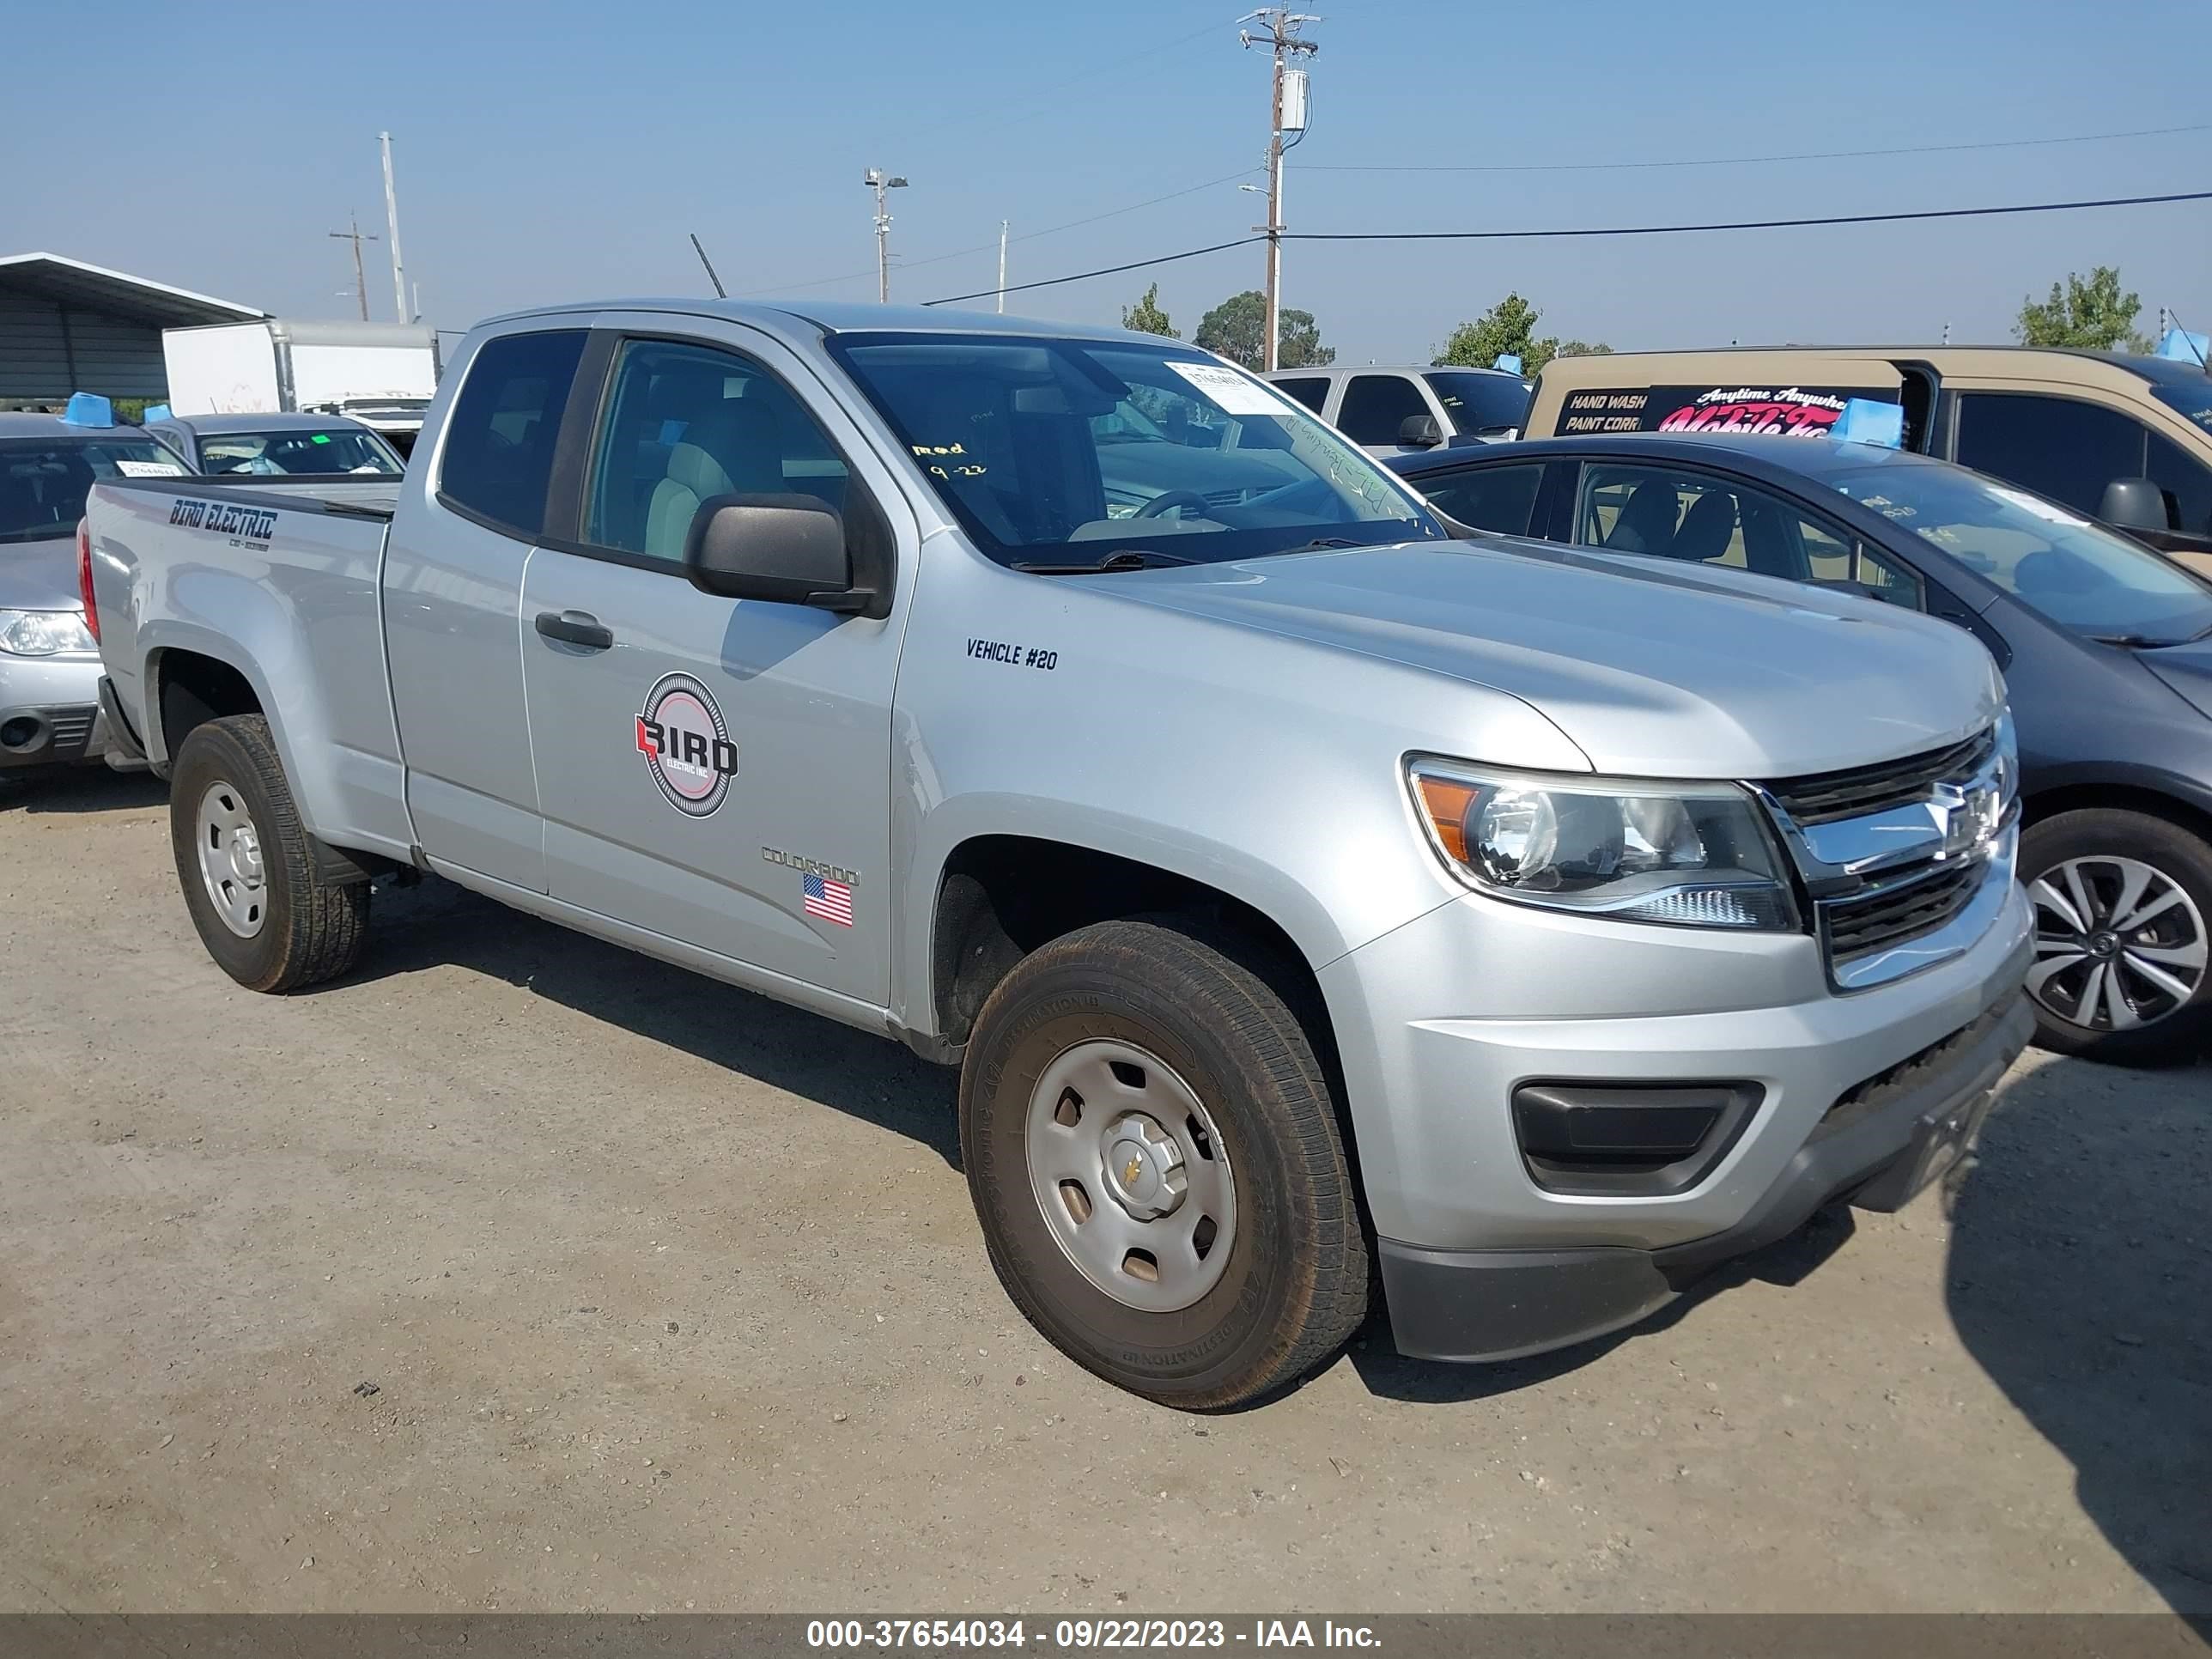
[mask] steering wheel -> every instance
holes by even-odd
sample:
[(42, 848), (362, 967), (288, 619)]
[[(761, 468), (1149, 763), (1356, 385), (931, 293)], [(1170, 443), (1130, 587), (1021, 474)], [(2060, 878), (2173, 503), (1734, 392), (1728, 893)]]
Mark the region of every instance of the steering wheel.
[(1137, 519), (1152, 519), (1160, 517), (1170, 509), (1195, 510), (1201, 516), (1206, 513), (1210, 505), (1203, 495), (1192, 489), (1179, 489), (1166, 491), (1146, 502), (1131, 516)]

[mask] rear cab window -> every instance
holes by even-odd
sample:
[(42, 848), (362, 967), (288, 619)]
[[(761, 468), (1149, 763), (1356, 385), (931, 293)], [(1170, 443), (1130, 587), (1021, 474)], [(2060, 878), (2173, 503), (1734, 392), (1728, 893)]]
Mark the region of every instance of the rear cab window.
[(547, 495), (562, 416), (586, 339), (585, 330), (508, 334), (484, 342), (468, 367), (467, 378), (446, 422), (437, 486), (440, 501), (494, 529), (530, 539), (544, 533)]

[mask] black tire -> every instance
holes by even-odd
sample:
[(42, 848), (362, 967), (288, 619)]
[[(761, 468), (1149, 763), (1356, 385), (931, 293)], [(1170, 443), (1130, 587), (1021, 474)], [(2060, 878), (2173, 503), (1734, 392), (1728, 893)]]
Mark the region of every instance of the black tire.
[(2063, 812), (2033, 825), (2023, 835), (2019, 872), (2034, 904), (2040, 943), (2029, 984), (2037, 1018), (2036, 1043), (2048, 1050), (2118, 1065), (2154, 1066), (2189, 1061), (2212, 1044), (2212, 972), (2199, 967), (2194, 993), (2180, 1001), (2130, 973), (2122, 980), (2128, 1012), (2143, 1013), (2146, 1023), (2130, 1028), (2117, 1028), (2100, 997), (2095, 1008), (2084, 1011), (2087, 968), (2073, 965), (2050, 973), (2051, 963), (2063, 953), (2049, 950), (2047, 942), (2072, 930), (2047, 897), (2038, 901), (2039, 883), (2048, 879), (2061, 896), (2069, 894), (2063, 872), (2074, 860), (2089, 861), (2083, 878), (2100, 904), (2111, 896), (2120, 870), (2100, 860), (2124, 860), (2147, 866), (2180, 890), (2187, 902), (2168, 905), (2163, 915), (2113, 941), (2119, 948), (2138, 940), (2170, 951), (2190, 932), (2203, 947), (2212, 916), (2212, 848), (2189, 830), (2161, 817), (2115, 808)]
[[(230, 976), (249, 989), (276, 994), (342, 975), (357, 963), (366, 943), (370, 890), (367, 882), (335, 883), (318, 876), (309, 837), (301, 821), (264, 717), (257, 714), (227, 717), (194, 727), (176, 755), (171, 777), (172, 840), (180, 885), (197, 930), (210, 955)], [(253, 936), (243, 937), (227, 924), (203, 877), (198, 847), (200, 807), (210, 789), (234, 789), (258, 836), (264, 911)]]
[[(1020, 962), (995, 988), (980, 1013), (968, 1048), (959, 1090), (962, 1155), (993, 1264), (1006, 1291), (1027, 1318), (1062, 1352), (1104, 1379), (1161, 1403), (1196, 1412), (1234, 1407), (1297, 1381), (1334, 1353), (1364, 1320), (1369, 1291), (1369, 1255), (1326, 1074), (1299, 1020), (1254, 969), (1169, 924), (1117, 920), (1088, 927), (1049, 943)], [(1148, 1050), (1180, 1076), (1212, 1117), (1233, 1183), (1236, 1221), (1219, 1280), (1192, 1304), (1173, 1312), (1141, 1311), (1109, 1297), (1075, 1266), (1045, 1219), (1029, 1164), (1030, 1097), (1046, 1068), (1077, 1043), (1102, 1039)]]

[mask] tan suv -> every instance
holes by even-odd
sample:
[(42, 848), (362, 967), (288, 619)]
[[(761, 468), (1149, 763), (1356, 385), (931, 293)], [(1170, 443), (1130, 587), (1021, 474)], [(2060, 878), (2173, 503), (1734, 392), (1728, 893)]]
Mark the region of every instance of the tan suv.
[(1641, 431), (1826, 433), (1851, 397), (1901, 404), (1906, 447), (1953, 460), (2051, 498), (2149, 543), (2203, 574), (2212, 574), (2212, 376), (2194, 362), (2066, 349), (2003, 347), (1790, 347), (1603, 356), (1553, 360), (1541, 373), (1525, 425), (1528, 437)]

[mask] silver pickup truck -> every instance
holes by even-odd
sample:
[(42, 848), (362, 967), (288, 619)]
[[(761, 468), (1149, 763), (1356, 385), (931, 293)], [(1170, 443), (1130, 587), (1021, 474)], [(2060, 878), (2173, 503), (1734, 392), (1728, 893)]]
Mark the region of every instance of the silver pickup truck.
[(1327, 1358), (1367, 1315), (1374, 1268), (1401, 1350), (1471, 1361), (1553, 1349), (1639, 1320), (1712, 1265), (1785, 1235), (1832, 1200), (1894, 1208), (1960, 1158), (2027, 1032), (2027, 912), (2014, 878), (2014, 750), (1999, 678), (1978, 643), (1946, 623), (1730, 572), (1454, 536), (1412, 493), (1290, 399), (1213, 356), (1159, 337), (930, 311), (652, 301), (556, 308), (490, 321), (468, 337), (397, 485), (101, 483), (88, 506), (88, 577), (118, 730), (172, 781), (174, 853), (185, 902), (210, 955), (244, 986), (277, 993), (349, 971), (362, 956), (374, 885), (428, 871), (516, 908), (896, 1039), (960, 1071), (962, 1158), (994, 1267), (1020, 1310), (1079, 1364), (1161, 1402), (1217, 1409), (1280, 1389)]

